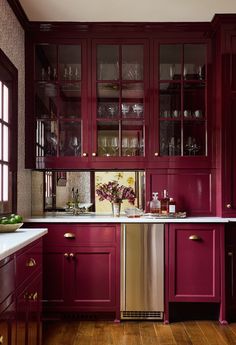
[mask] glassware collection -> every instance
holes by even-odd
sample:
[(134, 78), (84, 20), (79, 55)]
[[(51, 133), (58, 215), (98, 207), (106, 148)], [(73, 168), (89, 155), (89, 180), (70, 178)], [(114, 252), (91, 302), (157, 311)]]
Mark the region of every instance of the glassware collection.
[(99, 102), (97, 106), (97, 114), (99, 118), (110, 118), (119, 116), (120, 113), (124, 117), (143, 117), (143, 111), (144, 109), (143, 104), (139, 103), (132, 104), (122, 103), (121, 106), (121, 110), (119, 113), (119, 105), (118, 103), (110, 102)]

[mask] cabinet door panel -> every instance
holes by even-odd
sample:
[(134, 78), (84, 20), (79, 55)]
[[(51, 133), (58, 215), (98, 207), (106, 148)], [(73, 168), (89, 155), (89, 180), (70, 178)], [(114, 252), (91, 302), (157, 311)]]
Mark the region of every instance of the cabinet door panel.
[(219, 301), (219, 234), (217, 226), (199, 225), (201, 226), (190, 224), (192, 225), (174, 225), (170, 226), (170, 245), (169, 249), (170, 265), (170, 301)]
[(74, 279), (72, 279), (73, 285), (72, 289), (74, 298), (74, 303), (84, 305), (91, 305), (95, 307), (104, 306), (110, 306), (115, 304), (115, 290), (114, 286), (115, 282), (115, 248), (81, 248), (76, 254), (75, 258)]
[(53, 303), (60, 304), (64, 302), (65, 290), (65, 272), (66, 268), (65, 266), (67, 263), (64, 256), (64, 251), (63, 253), (61, 248), (60, 251), (55, 248), (53, 252), (45, 252), (43, 260), (43, 270), (44, 274), (43, 279), (43, 302), (48, 302)]

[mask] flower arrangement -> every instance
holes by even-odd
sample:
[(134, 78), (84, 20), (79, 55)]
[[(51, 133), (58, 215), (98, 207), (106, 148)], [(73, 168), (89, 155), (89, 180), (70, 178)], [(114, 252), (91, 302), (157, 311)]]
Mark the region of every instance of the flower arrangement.
[(129, 203), (134, 204), (135, 198), (135, 193), (132, 187), (127, 187), (123, 185), (118, 185), (120, 184), (116, 181), (109, 181), (108, 183), (98, 184), (97, 187), (96, 192), (98, 196), (100, 201), (107, 200), (111, 202), (122, 202), (122, 200), (127, 199)]

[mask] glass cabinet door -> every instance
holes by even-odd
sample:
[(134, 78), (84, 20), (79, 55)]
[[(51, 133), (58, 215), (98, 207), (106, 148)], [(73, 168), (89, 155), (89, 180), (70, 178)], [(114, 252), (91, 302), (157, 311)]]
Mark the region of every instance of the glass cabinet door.
[(159, 95), (155, 117), (158, 121), (159, 135), (159, 148), (160, 156), (203, 156), (207, 155), (206, 131), (207, 127), (206, 100), (206, 44), (161, 44), (159, 47), (159, 67), (156, 71), (157, 75)]
[(96, 107), (94, 107), (94, 118), (96, 129), (95, 141), (93, 147), (97, 149), (95, 154), (99, 157), (108, 157), (112, 156), (121, 157), (143, 157), (145, 153), (144, 144), (144, 128), (145, 130), (144, 115), (145, 111), (144, 106), (144, 44), (96, 44), (96, 80), (93, 81), (96, 83), (95, 100), (96, 98)]
[(81, 57), (81, 45), (63, 45), (39, 44), (35, 46), (35, 108), (34, 110), (36, 118), (36, 157), (57, 156), (81, 156), (83, 148), (82, 135), (82, 98)]

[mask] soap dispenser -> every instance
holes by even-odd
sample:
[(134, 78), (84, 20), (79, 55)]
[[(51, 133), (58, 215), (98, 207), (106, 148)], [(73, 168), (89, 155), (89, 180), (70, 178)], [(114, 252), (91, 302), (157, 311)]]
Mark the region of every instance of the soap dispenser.
[(153, 192), (152, 195), (152, 199), (150, 203), (150, 212), (152, 213), (159, 214), (160, 212), (160, 205), (161, 207), (160, 200), (158, 198), (158, 192)]

